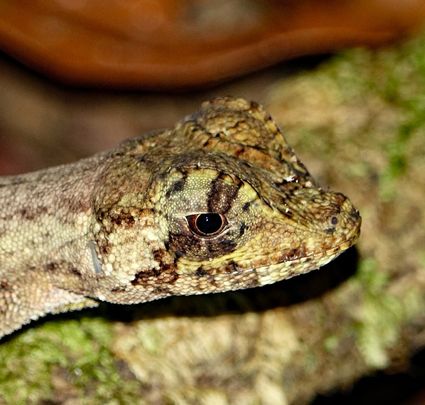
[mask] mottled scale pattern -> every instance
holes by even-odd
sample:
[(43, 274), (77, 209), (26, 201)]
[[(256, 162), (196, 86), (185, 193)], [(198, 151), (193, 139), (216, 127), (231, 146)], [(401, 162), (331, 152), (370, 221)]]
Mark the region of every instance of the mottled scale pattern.
[(270, 115), (257, 103), (226, 97), (205, 102), (197, 112), (183, 119), (172, 129), (157, 131), (126, 141), (116, 149), (75, 163), (17, 176), (0, 177), (0, 338), (42, 315), (97, 305), (98, 301), (126, 304), (140, 303), (174, 295), (187, 295), (218, 292), (260, 286), (289, 278), (321, 267), (355, 243), (359, 235), (361, 219), (358, 212), (345, 195), (321, 189), (294, 153)]

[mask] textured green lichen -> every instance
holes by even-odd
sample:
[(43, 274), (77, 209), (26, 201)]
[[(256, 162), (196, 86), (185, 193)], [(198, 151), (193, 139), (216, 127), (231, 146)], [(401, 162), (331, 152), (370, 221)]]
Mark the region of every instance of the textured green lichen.
[(358, 319), (357, 330), (357, 343), (362, 354), (369, 365), (375, 368), (383, 368), (388, 365), (389, 359), (387, 350), (394, 344), (399, 337), (401, 327), (404, 322), (420, 311), (423, 306), (423, 298), (420, 290), (414, 287), (400, 298), (388, 291), (388, 275), (384, 272), (379, 270), (377, 262), (373, 259), (365, 259), (360, 264), (356, 279), (363, 293), (363, 301), (357, 312)]
[[(54, 400), (60, 402), (66, 399), (77, 398), (81, 399), (86, 398), (86, 403), (122, 403), (137, 396), (137, 386), (131, 380), (126, 382), (120, 374), (119, 365), (109, 350), (111, 335), (111, 325), (103, 318), (86, 318), (72, 319), (68, 317), (62, 317), (31, 328), (9, 339), (0, 345), (0, 398), (7, 404), (39, 403), (44, 400)], [(110, 402), (112, 397), (115, 401)]]

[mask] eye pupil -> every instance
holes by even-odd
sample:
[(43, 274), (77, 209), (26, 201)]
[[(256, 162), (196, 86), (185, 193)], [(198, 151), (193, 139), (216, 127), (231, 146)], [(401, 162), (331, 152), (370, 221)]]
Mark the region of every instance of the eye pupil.
[(220, 214), (214, 213), (207, 213), (205, 214), (201, 214), (197, 216), (195, 223), (198, 230), (202, 233), (208, 235), (214, 234), (220, 230), (223, 224), (223, 220)]
[(190, 215), (186, 217), (190, 228), (192, 232), (198, 235), (203, 236), (213, 236), (219, 233), (224, 228), (227, 223), (226, 217), (218, 213), (210, 212), (211, 213), (206, 213)]

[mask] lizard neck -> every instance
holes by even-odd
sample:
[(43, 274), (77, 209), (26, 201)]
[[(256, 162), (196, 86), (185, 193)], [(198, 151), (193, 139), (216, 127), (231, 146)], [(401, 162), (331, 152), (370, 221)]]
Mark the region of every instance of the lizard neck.
[(92, 219), (92, 193), (98, 176), (104, 165), (106, 155), (98, 155), (92, 158), (81, 161), (75, 164), (57, 167), (24, 175), (0, 177), (0, 275), (16, 274), (18, 278), (25, 271), (43, 269), (52, 270), (60, 268), (69, 263), (81, 273), (93, 273), (93, 264), (88, 246), (90, 226)]

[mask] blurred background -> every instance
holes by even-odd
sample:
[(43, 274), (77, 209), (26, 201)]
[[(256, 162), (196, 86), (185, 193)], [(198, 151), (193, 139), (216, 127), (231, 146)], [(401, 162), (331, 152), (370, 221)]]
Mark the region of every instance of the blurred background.
[(356, 250), (326, 270), (265, 289), (210, 297), (180, 298), (122, 309), (106, 304), (98, 310), (47, 318), (0, 344), (0, 403), (84, 403), (138, 403), (272, 404), (299, 403), (424, 403), (425, 285), (425, 43), (425, 2), (420, 0), (244, 0), (212, 1), (200, 0), (90, 0), (0, 0), (0, 175), (16, 174), (72, 161), (115, 146), (121, 141), (153, 129), (170, 127), (183, 116), (196, 110), (203, 100), (220, 95), (241, 96), (261, 103), (269, 110), (304, 163), (320, 183), (348, 195), (363, 215), (363, 234)]

